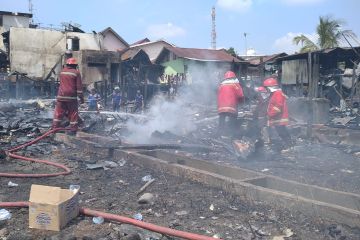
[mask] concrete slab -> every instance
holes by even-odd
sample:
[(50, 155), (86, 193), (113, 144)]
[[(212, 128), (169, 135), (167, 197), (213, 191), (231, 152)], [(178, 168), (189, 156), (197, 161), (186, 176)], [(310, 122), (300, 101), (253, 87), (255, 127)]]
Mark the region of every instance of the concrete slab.
[[(270, 205), (276, 209), (281, 209), (285, 208), (295, 213), (299, 211), (313, 217), (344, 224), (354, 227), (360, 227), (360, 195), (309, 185), (283, 179), (249, 170), (236, 167), (225, 166), (206, 161), (161, 151), (124, 151), (115, 149), (113, 153), (113, 158), (124, 159), (135, 164), (161, 171), (218, 188), (230, 193), (238, 195), (243, 200), (251, 203), (260, 202)], [(71, 136), (57, 134), (56, 139), (72, 146), (86, 147), (87, 151), (108, 154), (108, 150), (91, 147), (91, 144), (96, 147), (96, 143)]]

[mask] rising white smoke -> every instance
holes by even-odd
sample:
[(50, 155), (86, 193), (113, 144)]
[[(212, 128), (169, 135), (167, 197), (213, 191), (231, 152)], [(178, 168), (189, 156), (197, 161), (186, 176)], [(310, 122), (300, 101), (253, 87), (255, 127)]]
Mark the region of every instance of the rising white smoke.
[(149, 104), (150, 107), (147, 113), (149, 120), (145, 123), (140, 124), (134, 121), (130, 121), (126, 124), (130, 134), (127, 138), (128, 141), (135, 143), (149, 143), (152, 133), (156, 131), (162, 132), (169, 131), (178, 135), (183, 135), (197, 129), (194, 123), (194, 115), (196, 112), (196, 106), (203, 105), (216, 109), (216, 94), (218, 85), (223, 73), (229, 69), (218, 69), (214, 64), (188, 65), (189, 74), (191, 77), (187, 80), (191, 83), (178, 90), (178, 94), (173, 101), (169, 101), (165, 95), (156, 96)]

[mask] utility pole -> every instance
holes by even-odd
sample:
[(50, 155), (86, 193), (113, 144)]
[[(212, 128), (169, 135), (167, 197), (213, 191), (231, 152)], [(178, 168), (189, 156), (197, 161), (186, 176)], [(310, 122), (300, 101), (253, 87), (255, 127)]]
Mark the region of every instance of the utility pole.
[(212, 7), (212, 11), (211, 15), (212, 19), (212, 23), (211, 40), (211, 45), (212, 49), (216, 49), (216, 23), (215, 19), (216, 21), (216, 16), (215, 7)]
[(245, 47), (245, 56), (247, 56), (247, 37), (248, 33), (244, 32), (243, 35), (244, 35)]

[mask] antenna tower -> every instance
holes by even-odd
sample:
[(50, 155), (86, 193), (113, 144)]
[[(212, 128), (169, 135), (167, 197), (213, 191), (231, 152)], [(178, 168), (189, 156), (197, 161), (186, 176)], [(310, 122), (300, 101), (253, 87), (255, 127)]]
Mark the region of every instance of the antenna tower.
[(211, 15), (212, 19), (212, 23), (211, 40), (211, 45), (212, 49), (216, 49), (216, 23), (215, 19), (216, 15), (215, 11), (215, 7), (212, 7), (212, 11)]
[[(29, 10), (28, 8), (30, 14), (33, 14), (33, 5), (32, 0), (28, 0), (28, 6)], [(33, 23), (33, 16), (30, 21), (30, 23)]]

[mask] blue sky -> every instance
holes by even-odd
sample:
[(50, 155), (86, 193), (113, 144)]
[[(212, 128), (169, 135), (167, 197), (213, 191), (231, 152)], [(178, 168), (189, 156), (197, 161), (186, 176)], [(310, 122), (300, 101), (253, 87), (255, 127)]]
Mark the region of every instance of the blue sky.
[[(335, 18), (344, 20), (347, 24), (343, 29), (352, 29), (360, 39), (360, 24), (358, 13), (360, 6), (360, 0), (171, 0), (63, 0), (59, 1), (51, 0), (33, 0), (35, 21), (46, 27), (54, 26), (59, 28), (61, 22), (72, 22), (79, 23), (82, 29), (88, 32), (93, 30), (100, 31), (110, 26), (129, 43), (134, 42), (145, 37), (155, 40), (162, 38), (180, 47), (209, 48), (211, 44), (211, 7), (216, 6), (216, 12), (217, 48), (234, 47), (239, 54), (243, 54), (245, 50), (244, 32), (248, 33), (247, 38), (247, 47), (255, 49), (258, 54), (268, 54), (285, 51), (290, 53), (295, 51), (299, 48), (292, 44), (291, 39), (298, 34), (304, 33), (311, 38), (315, 38), (315, 29), (320, 16), (331, 15)], [(28, 0), (0, 0), (0, 10), (5, 11), (28, 12)]]

